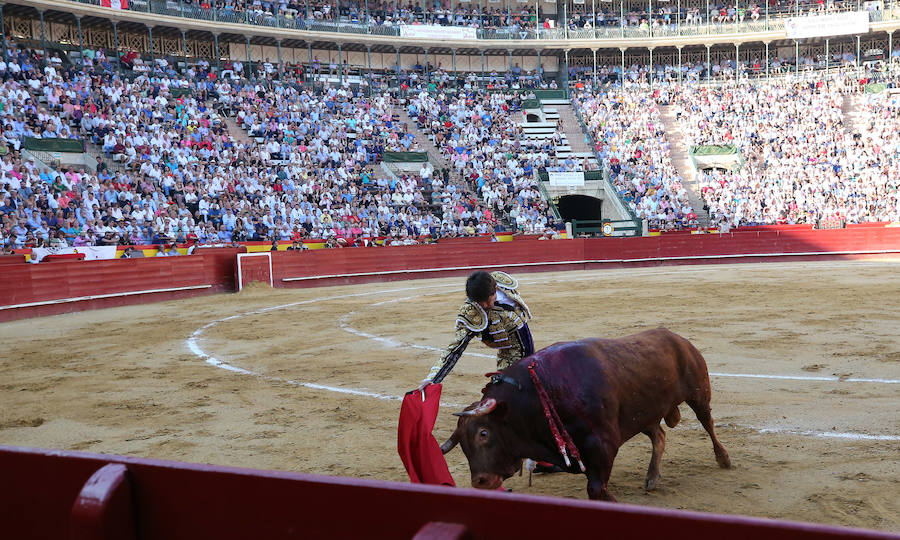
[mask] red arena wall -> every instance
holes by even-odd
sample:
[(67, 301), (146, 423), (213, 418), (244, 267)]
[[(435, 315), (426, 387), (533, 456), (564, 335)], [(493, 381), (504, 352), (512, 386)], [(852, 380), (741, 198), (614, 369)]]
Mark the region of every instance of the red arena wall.
[[(723, 234), (673, 234), (636, 238), (544, 240), (518, 236), (513, 242), (487, 243), (479, 239), (413, 246), (331, 249), (300, 252), (271, 252), (273, 280), (275, 287), (301, 287), (463, 275), (476, 268), (502, 268), (514, 273), (597, 268), (613, 266), (638, 266), (791, 260), (846, 259), (880, 257), (900, 258), (900, 229), (882, 226), (828, 230), (752, 228)], [(66, 261), (35, 264), (0, 264), (0, 321), (236, 290), (236, 248), (203, 249), (198, 256), (98, 261)]]

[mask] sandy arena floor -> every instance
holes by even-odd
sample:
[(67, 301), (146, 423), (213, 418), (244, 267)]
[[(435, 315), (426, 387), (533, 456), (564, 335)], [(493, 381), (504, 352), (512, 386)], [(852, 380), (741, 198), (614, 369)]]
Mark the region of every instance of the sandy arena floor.
[[(256, 285), (238, 294), (111, 309), (14, 322), (0, 325), (0, 444), (68, 449), (237, 466), (405, 481), (407, 477), (395, 449), (399, 401), (390, 399), (417, 385), (450, 337), (465, 278), (455, 278), (300, 290), (274, 290)], [(712, 377), (714, 419), (735, 466), (731, 471), (717, 468), (709, 440), (689, 409), (682, 405), (683, 422), (669, 434), (659, 487), (648, 494), (642, 486), (650, 455), (649, 439), (639, 435), (620, 450), (609, 487), (619, 502), (827, 523), (899, 531), (900, 522), (900, 262), (831, 262), (679, 267), (519, 275), (522, 292), (536, 316), (532, 325), (537, 347), (586, 336), (620, 336), (662, 324), (688, 338), (705, 354)], [(446, 404), (467, 404), (479, 399), (485, 372), (495, 369), (490, 350), (475, 341), (443, 386)], [(505, 483), (516, 492), (587, 498), (583, 475), (536, 475), (532, 489), (518, 476)], [(468, 465), (458, 448), (446, 457), (458, 484), (468, 486)], [(455, 407), (447, 407), (434, 432), (441, 441), (453, 431)], [(193, 352), (192, 348), (251, 374), (215, 367)], [(302, 382), (368, 392), (379, 397), (312, 388)], [(785, 375), (793, 378), (753, 378), (740, 375)]]

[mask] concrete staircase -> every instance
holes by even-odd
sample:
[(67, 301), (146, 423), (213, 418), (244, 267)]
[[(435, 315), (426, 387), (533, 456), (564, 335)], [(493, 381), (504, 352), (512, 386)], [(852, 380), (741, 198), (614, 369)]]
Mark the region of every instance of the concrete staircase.
[(396, 106), (392, 115), (407, 126), (407, 131), (413, 134), (417, 143), (424, 149), (428, 156), (429, 161), (435, 169), (449, 168), (449, 162), (443, 154), (436, 146), (431, 136), (425, 134), (422, 130), (418, 128), (416, 121), (409, 117), (407, 110), (402, 106)]
[[(125, 167), (120, 163), (113, 160), (112, 156), (107, 156), (103, 151), (101, 146), (93, 143), (90, 137), (82, 131), (80, 123), (71, 118), (67, 124), (71, 132), (76, 134), (85, 141), (85, 152), (92, 157), (98, 163), (105, 163), (109, 172), (116, 173), (124, 171)], [(47, 99), (42, 93), (33, 91), (26, 84), (26, 89), (29, 89), (33, 100), (43, 106), (47, 107)], [(43, 162), (44, 166), (52, 168), (49, 163)]]
[[(449, 181), (452, 183), (463, 186), (477, 194), (476, 186), (472, 183), (458, 175), (455, 169), (451, 167), (449, 160), (443, 153), (434, 143), (433, 135), (419, 128), (416, 121), (409, 117), (408, 113), (402, 103), (394, 107), (394, 117), (400, 121), (406, 123), (409, 132), (413, 133), (417, 141), (426, 152), (428, 156), (429, 161), (435, 169), (447, 168), (450, 172)], [(507, 216), (498, 216), (499, 221), (510, 228), (513, 224), (507, 220)], [(440, 205), (433, 201), (435, 210), (439, 209)], [(479, 202), (487, 206), (479, 195), (478, 197)], [(426, 198), (431, 199), (431, 193), (426, 193)]]
[(562, 98), (558, 100), (542, 100), (544, 117), (544, 122), (523, 122), (519, 124), (526, 139), (541, 140), (551, 139), (555, 133), (560, 132), (560, 143), (555, 148), (556, 154), (561, 160), (570, 157), (579, 162), (585, 158), (594, 166), (598, 165), (591, 148), (584, 141), (584, 134), (578, 122), (570, 103)]
[(709, 226), (709, 213), (703, 209), (704, 202), (700, 195), (700, 188), (695, 169), (689, 155), (689, 150), (686, 145), (675, 115), (675, 106), (664, 106), (659, 109), (665, 132), (665, 136), (670, 145), (670, 158), (678, 173), (681, 177), (694, 212), (698, 217), (701, 226)]
[(101, 146), (93, 143), (90, 138), (85, 137), (85, 148), (86, 152), (99, 162), (105, 163), (109, 172), (113, 173), (117, 173), (125, 171), (124, 165), (120, 162), (114, 161), (113, 156), (107, 156), (103, 151)]
[(585, 142), (583, 131), (571, 104), (567, 103), (566, 105), (560, 105), (556, 107), (559, 115), (560, 126), (568, 139), (572, 152), (580, 154), (587, 153), (593, 158), (592, 148)]
[(865, 126), (861, 111), (864, 97), (858, 95), (844, 95), (842, 105), (842, 113), (844, 129), (850, 135), (859, 133), (863, 133)]
[(222, 114), (225, 124), (230, 135), (238, 142), (240, 142), (248, 146), (252, 146), (257, 143), (239, 123), (237, 119), (228, 115)]

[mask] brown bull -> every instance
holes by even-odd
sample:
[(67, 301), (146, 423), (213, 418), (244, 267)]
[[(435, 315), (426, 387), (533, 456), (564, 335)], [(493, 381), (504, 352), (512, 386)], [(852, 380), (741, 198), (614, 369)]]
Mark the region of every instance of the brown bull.
[(581, 472), (577, 463), (565, 464), (528, 367), (533, 364), (539, 380), (582, 459), (588, 479), (587, 493), (591, 499), (615, 500), (608, 490), (608, 482), (614, 459), (620, 446), (638, 433), (644, 433), (652, 440), (652, 455), (646, 479), (646, 489), (653, 490), (659, 479), (659, 464), (665, 448), (665, 433), (660, 424), (663, 418), (669, 427), (675, 427), (680, 420), (679, 404), (686, 401), (710, 436), (718, 465), (726, 469), (731, 467), (729, 455), (716, 436), (710, 409), (710, 388), (707, 367), (703, 356), (690, 342), (663, 327), (618, 339), (589, 339), (555, 344), (505, 369), (484, 389), (482, 401), (469, 406), (460, 416), (456, 430), (442, 448), (445, 454), (459, 442), (469, 462), (473, 487), (494, 489), (520, 469), (525, 458), (552, 463), (574, 473)]

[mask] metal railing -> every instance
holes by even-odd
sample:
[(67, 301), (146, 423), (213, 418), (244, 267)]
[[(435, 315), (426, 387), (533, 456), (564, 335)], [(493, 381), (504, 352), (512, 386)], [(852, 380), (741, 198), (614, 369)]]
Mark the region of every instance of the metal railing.
[[(476, 35), (478, 40), (539, 40), (634, 39), (751, 33), (784, 30), (784, 19), (797, 15), (791, 11), (778, 11), (760, 15), (755, 21), (747, 17), (744, 21), (716, 22), (710, 13), (703, 13), (689, 25), (684, 19), (686, 12), (675, 13), (665, 24), (657, 24), (666, 20), (657, 14), (652, 14), (653, 25), (643, 22), (639, 25), (622, 24), (625, 19), (617, 19), (595, 28), (570, 28), (563, 13), (558, 27), (549, 29), (518, 25), (493, 28), (477, 28)], [(195, 4), (174, 0), (148, 0), (130, 2), (126, 10), (215, 22), (220, 22), (276, 28), (366, 35), (400, 36), (400, 26), (396, 24), (366, 24), (343, 18), (332, 20), (321, 20), (307, 17), (307, 11), (293, 15), (245, 10), (241, 11), (213, 7), (203, 8)], [(883, 9), (868, 11), (870, 23), (900, 19), (900, 0), (889, 0)], [(101, 6), (101, 0), (68, 0), (74, 2)], [(857, 6), (849, 6), (853, 12)]]
[(533, 178), (534, 182), (538, 187), (539, 192), (545, 201), (547, 201), (549, 208), (556, 220), (561, 221), (562, 218), (557, 206), (550, 195), (549, 192), (540, 177), (539, 171), (536, 169), (533, 170)]

